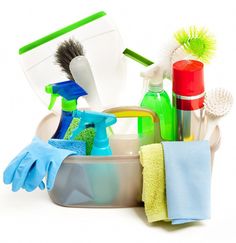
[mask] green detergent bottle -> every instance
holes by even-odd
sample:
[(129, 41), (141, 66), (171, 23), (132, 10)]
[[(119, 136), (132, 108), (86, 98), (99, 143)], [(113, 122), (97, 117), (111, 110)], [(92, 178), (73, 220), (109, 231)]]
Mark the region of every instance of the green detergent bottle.
[[(152, 65), (147, 72), (140, 74), (149, 82), (147, 94), (146, 92), (140, 106), (144, 108), (148, 108), (157, 114), (160, 120), (160, 126), (161, 138), (157, 138), (157, 141), (152, 142), (170, 141), (174, 140), (173, 132), (172, 119), (172, 107), (170, 99), (167, 93), (163, 88), (163, 83), (164, 73), (160, 67), (154, 66)], [(151, 118), (138, 118), (138, 133), (141, 138), (147, 136), (151, 134), (156, 133), (155, 126)]]

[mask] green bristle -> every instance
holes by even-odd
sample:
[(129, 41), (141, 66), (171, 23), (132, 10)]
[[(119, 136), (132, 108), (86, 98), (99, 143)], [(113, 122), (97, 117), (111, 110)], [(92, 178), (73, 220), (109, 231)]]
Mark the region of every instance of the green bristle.
[[(81, 132), (75, 137), (75, 140), (80, 140), (86, 142), (86, 155), (91, 155), (91, 153), (94, 141), (95, 135), (95, 129), (91, 127), (85, 129)], [(65, 140), (69, 140), (71, 136), (74, 129), (78, 127), (80, 119), (78, 118), (73, 118), (73, 119), (64, 137)]]
[(214, 54), (216, 49), (216, 43), (215, 38), (211, 35), (209, 33), (207, 29), (203, 28), (198, 28), (195, 26), (191, 26), (188, 30), (182, 29), (175, 33), (175, 37), (179, 44), (183, 47), (186, 52), (194, 56), (201, 61), (205, 63), (208, 63)]

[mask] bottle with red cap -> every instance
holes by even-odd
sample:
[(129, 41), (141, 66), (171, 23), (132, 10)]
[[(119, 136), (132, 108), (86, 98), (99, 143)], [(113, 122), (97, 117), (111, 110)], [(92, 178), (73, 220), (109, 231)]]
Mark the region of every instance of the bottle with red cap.
[(173, 105), (174, 109), (173, 120), (174, 133), (177, 140), (186, 141), (199, 140), (200, 138), (204, 116), (204, 95), (205, 95), (203, 70), (204, 66), (202, 62), (194, 60), (182, 60), (173, 64)]

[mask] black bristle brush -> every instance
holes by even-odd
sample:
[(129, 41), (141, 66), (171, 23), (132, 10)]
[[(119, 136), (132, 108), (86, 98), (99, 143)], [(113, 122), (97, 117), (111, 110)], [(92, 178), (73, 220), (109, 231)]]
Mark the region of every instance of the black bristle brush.
[(71, 80), (74, 80), (69, 67), (72, 60), (76, 57), (80, 56), (84, 56), (84, 52), (83, 47), (78, 41), (71, 39), (70, 39), (62, 42), (58, 48), (55, 55), (56, 63), (57, 64), (60, 66), (62, 71), (66, 73), (67, 77)]
[(84, 55), (83, 47), (80, 42), (72, 39), (68, 39), (60, 44), (57, 50), (55, 55), (56, 63), (60, 66), (62, 71), (66, 73), (67, 77), (71, 80), (73, 80), (79, 85), (86, 90), (88, 94), (85, 98), (90, 108), (97, 110), (102, 106), (101, 100), (100, 100), (94, 77), (89, 63), (87, 59)]

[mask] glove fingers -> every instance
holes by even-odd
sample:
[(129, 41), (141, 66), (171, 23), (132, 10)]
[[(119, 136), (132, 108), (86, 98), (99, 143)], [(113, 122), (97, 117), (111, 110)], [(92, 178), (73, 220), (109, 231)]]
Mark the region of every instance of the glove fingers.
[(53, 188), (58, 171), (61, 165), (61, 164), (66, 157), (70, 155), (76, 155), (76, 152), (68, 150), (62, 149), (60, 149), (54, 148), (54, 150), (57, 155), (54, 159), (54, 162), (51, 161), (48, 167), (47, 172), (48, 170), (47, 179), (47, 190), (49, 191)]
[(45, 183), (42, 181), (39, 185), (40, 190), (44, 190), (45, 188)]
[(35, 159), (32, 158), (30, 154), (28, 154), (22, 161), (16, 170), (12, 181), (12, 191), (15, 192), (19, 190), (24, 184), (24, 182), (29, 171), (32, 166), (35, 162)]
[(7, 184), (11, 184), (13, 180), (15, 173), (18, 167), (21, 163), (21, 162), (28, 154), (29, 149), (30, 145), (32, 147), (33, 143), (38, 141), (40, 140), (36, 137), (35, 137), (32, 142), (32, 143), (25, 148), (11, 161), (7, 167), (4, 172), (3, 179), (4, 183)]
[(48, 170), (47, 181), (47, 190), (50, 191), (51, 191), (52, 187), (53, 188), (57, 174), (58, 170), (59, 170), (60, 166), (56, 166), (52, 164), (54, 163), (50, 163)]
[(24, 182), (24, 189), (29, 192), (33, 191), (34, 190), (39, 186), (40, 186), (40, 189), (43, 189), (43, 185), (45, 189), (45, 187), (44, 182), (42, 185), (42, 181), (46, 174), (46, 170), (44, 161), (37, 160), (34, 164), (33, 164), (28, 173)]
[(5, 170), (3, 176), (3, 180), (5, 184), (11, 184), (16, 170), (21, 162), (27, 155), (28, 154), (26, 151), (25, 153), (21, 153), (12, 160)]
[[(38, 187), (40, 190), (44, 190), (45, 189), (45, 185), (44, 181), (41, 181)], [(24, 188), (27, 192), (31, 192), (27, 189), (27, 191), (24, 184), (22, 187), (23, 190)]]

